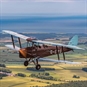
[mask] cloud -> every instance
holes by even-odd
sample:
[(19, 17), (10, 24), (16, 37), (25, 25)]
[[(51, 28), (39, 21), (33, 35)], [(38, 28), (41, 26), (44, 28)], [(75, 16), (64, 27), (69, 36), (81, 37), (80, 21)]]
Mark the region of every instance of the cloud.
[(73, 0), (35, 0), (33, 1), (40, 2), (69, 2)]
[(37, 2), (69, 2), (73, 0), (71, 0), (34, 0)]
[(32, 2), (69, 2), (82, 1), (87, 1), (85, 0), (0, 0), (2, 2), (15, 1), (19, 1), (17, 2), (22, 1), (27, 2), (25, 1)]

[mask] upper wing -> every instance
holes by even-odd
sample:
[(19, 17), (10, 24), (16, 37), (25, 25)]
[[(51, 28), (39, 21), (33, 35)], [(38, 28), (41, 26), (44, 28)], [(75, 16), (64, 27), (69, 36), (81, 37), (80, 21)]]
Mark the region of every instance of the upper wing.
[(35, 42), (43, 44), (47, 44), (55, 46), (61, 46), (73, 49), (80, 49), (84, 50), (84, 49), (77, 46), (70, 45), (66, 45), (58, 43), (49, 42), (40, 40), (33, 40), (33, 42)]
[(72, 49), (80, 49), (84, 50), (84, 49), (76, 46), (70, 45), (66, 45), (58, 43), (49, 42), (40, 40), (34, 40), (33, 38), (25, 36), (26, 35), (22, 35), (12, 31), (7, 30), (3, 30), (4, 33), (7, 33), (15, 36), (25, 40), (34, 42), (44, 44), (49, 44), (55, 46), (61, 46), (66, 47)]
[(9, 30), (4, 30), (1, 32), (7, 33), (20, 38), (26, 40), (30, 38), (31, 40), (31, 37), (28, 37), (24, 35), (20, 34), (17, 33)]

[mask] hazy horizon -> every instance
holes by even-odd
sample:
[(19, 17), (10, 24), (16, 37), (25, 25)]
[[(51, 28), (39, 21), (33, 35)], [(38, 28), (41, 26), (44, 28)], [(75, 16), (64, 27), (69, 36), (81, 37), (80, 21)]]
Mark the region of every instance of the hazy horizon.
[(0, 26), (1, 28), (0, 32), (3, 30), (12, 30), (18, 32), (30, 32), (34, 33), (32, 32), (36, 33), (34, 32), (39, 33), (87, 33), (87, 17), (86, 15), (82, 16), (40, 16), (40, 18), (37, 14), (37, 16), (6, 16), (8, 17), (3, 16), (0, 20), (1, 20)]

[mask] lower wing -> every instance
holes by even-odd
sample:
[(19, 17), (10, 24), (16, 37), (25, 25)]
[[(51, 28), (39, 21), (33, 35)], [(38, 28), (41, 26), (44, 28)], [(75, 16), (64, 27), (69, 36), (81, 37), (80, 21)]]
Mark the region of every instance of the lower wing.
[(18, 47), (16, 45), (14, 49), (13, 45), (4, 45), (9, 48), (10, 48), (10, 49), (15, 51), (19, 51), (21, 49)]
[(81, 62), (74, 62), (61, 60), (57, 60), (45, 58), (41, 58), (38, 60), (42, 61), (53, 62), (57, 63), (61, 63), (72, 64), (81, 64)]

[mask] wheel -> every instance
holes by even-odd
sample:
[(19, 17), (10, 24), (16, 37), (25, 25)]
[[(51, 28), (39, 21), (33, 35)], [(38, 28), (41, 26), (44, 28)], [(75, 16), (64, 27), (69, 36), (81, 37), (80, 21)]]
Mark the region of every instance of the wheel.
[(41, 65), (39, 64), (36, 65), (36, 70), (39, 70), (41, 67)]
[(28, 66), (28, 61), (25, 61), (24, 64), (24, 66)]

